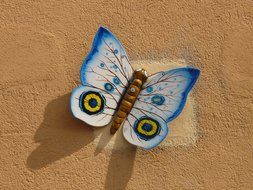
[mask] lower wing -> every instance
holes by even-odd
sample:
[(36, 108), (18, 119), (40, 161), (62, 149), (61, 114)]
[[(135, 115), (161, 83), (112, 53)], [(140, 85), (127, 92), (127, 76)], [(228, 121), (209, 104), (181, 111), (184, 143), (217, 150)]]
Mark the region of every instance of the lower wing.
[(81, 86), (73, 90), (71, 97), (71, 108), (72, 112), (75, 117), (80, 119), (86, 123), (95, 127), (101, 127), (106, 125), (109, 124), (116, 110), (117, 105), (120, 99), (114, 96), (110, 93), (105, 90), (92, 87), (88, 86)]
[(131, 112), (129, 114), (123, 125), (123, 134), (126, 140), (130, 143), (137, 146), (142, 147), (146, 149), (150, 149), (156, 146), (166, 137), (169, 130), (168, 126), (167, 128), (167, 123), (162, 119), (158, 117), (154, 117), (151, 113), (147, 112), (144, 110), (134, 107), (133, 107)]

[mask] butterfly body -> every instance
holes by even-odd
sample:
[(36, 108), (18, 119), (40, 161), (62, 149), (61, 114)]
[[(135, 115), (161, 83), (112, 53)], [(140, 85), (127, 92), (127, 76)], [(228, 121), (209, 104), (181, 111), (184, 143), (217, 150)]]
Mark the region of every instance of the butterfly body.
[(143, 84), (147, 79), (147, 72), (143, 69), (138, 69), (140, 70), (135, 70), (133, 74), (133, 78), (129, 85), (126, 89), (125, 93), (122, 98), (120, 105), (116, 114), (112, 122), (111, 131), (110, 129), (111, 134), (114, 134), (116, 132), (123, 122), (127, 117), (131, 110), (141, 90), (141, 88)]
[(123, 47), (115, 36), (107, 29), (100, 27), (95, 37), (91, 50), (83, 64), (80, 73), (82, 85), (73, 90), (71, 98), (71, 109), (74, 116), (88, 124), (97, 127), (105, 126), (112, 122), (110, 133), (114, 134), (121, 125), (123, 128), (123, 135), (128, 142), (134, 145), (148, 149), (155, 147), (163, 141), (169, 131), (168, 123), (173, 120), (181, 113), (186, 101), (187, 96), (197, 80), (200, 70), (190, 67), (180, 68), (159, 72), (148, 77), (144, 69), (134, 71), (129, 61), (126, 53)]

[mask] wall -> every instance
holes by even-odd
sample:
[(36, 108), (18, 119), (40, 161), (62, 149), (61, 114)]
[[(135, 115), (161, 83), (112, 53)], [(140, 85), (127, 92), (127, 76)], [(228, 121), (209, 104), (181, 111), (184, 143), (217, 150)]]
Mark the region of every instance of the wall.
[[(252, 86), (253, 40), (252, 19), (253, 1), (208, 1), (202, 0), (188, 1), (184, 0), (162, 1), (83, 1), (79, 0), (49, 1), (17, 1), (1, 0), (0, 5), (0, 116), (1, 153), (0, 158), (0, 189), (253, 189), (253, 169)], [(97, 29), (101, 25), (106, 26), (120, 39), (135, 67), (142, 66), (151, 72), (170, 68), (182, 63), (195, 66), (201, 70), (201, 76), (191, 95), (188, 105), (180, 117), (171, 124), (172, 132), (161, 146), (150, 151), (141, 150), (127, 144), (119, 132), (114, 138), (108, 137), (108, 128), (96, 130), (73, 118), (69, 109), (69, 97), (73, 88), (80, 84), (79, 71), (83, 59), (88, 52)], [(194, 128), (188, 128), (194, 124)]]

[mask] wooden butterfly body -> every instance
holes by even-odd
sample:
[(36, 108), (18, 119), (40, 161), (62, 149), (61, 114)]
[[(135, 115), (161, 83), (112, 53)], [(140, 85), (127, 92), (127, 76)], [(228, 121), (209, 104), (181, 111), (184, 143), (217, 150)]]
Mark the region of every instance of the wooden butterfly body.
[(147, 73), (144, 69), (134, 70), (130, 64), (124, 49), (115, 36), (107, 29), (100, 27), (95, 37), (92, 48), (86, 59), (85, 59), (80, 72), (82, 85), (73, 90), (71, 98), (71, 109), (75, 117), (94, 127), (101, 127), (112, 123), (111, 128), (111, 134), (115, 133), (120, 126), (123, 126), (123, 134), (126, 140), (130, 143), (147, 149), (151, 149), (161, 143), (166, 136), (169, 130), (168, 123), (177, 117), (181, 112), (185, 104), (187, 96), (189, 92), (195, 83), (200, 73), (198, 69), (188, 67), (159, 72), (148, 77)]

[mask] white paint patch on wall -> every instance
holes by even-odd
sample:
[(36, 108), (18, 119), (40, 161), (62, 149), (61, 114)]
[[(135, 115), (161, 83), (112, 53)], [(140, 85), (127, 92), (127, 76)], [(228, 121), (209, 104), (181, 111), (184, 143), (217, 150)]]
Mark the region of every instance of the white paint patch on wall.
[[(198, 137), (197, 135), (196, 120), (196, 116), (194, 112), (194, 100), (191, 92), (187, 100), (186, 104), (181, 114), (173, 121), (169, 123), (170, 131), (166, 138), (159, 146), (167, 147), (186, 146), (190, 146), (194, 145)], [(95, 140), (93, 142), (97, 150), (99, 151), (103, 149), (118, 150), (133, 148), (133, 145), (129, 144), (123, 137), (122, 127), (117, 131), (115, 135), (110, 135), (110, 125), (102, 128), (95, 128), (94, 131)], [(135, 69), (139, 68), (143, 68), (148, 71), (149, 75), (160, 71), (173, 69), (174, 68), (183, 67), (187, 66), (184, 59), (174, 61), (166, 59), (160, 60), (140, 60), (132, 61), (132, 64)]]

